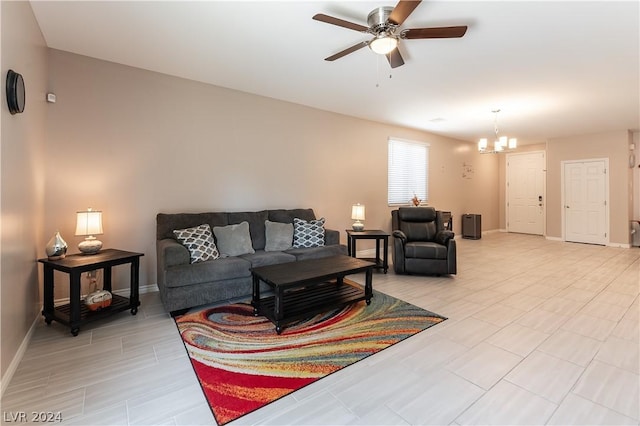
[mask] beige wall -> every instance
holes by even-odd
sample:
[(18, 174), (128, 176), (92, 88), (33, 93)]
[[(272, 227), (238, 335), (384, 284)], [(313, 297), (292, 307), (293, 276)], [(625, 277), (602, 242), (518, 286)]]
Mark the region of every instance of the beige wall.
[[(47, 61), (47, 49), (28, 2), (13, 2), (1, 1), (0, 5), (1, 11), (1, 42), (2, 84), (0, 177), (1, 189), (0, 220), (1, 234), (0, 275), (1, 355), (2, 390), (6, 387), (5, 375), (25, 336), (40, 310), (37, 256), (41, 255), (41, 248), (46, 242), (42, 230), (44, 219), (44, 198), (43, 151), (45, 139), (45, 92)], [(25, 113), (12, 115), (8, 111), (4, 86), (8, 68), (21, 73), (25, 81), (26, 92)]]
[(626, 245), (630, 243), (629, 222), (632, 216), (633, 202), (632, 186), (633, 180), (632, 170), (628, 166), (629, 145), (633, 139), (629, 131), (616, 131), (612, 132), (568, 137), (549, 140), (547, 146), (547, 236), (562, 238), (561, 169), (561, 161), (609, 158), (609, 200), (610, 244)]
[[(76, 210), (91, 207), (103, 210), (104, 234), (100, 237), (105, 246), (143, 252), (141, 279), (142, 285), (155, 283), (155, 217), (158, 212), (236, 211), (275, 208), (312, 207), (319, 216), (327, 217), (327, 227), (340, 230), (344, 241), (344, 229), (351, 226), (350, 207), (355, 201), (366, 205), (367, 228), (390, 229), (390, 209), (386, 203), (387, 173), (387, 138), (391, 136), (430, 143), (430, 205), (454, 212), (454, 228), (459, 232), (461, 214), (469, 212), (483, 214), (483, 230), (498, 228), (497, 158), (477, 155), (474, 144), (450, 139), (423, 132), (359, 119), (63, 52), (50, 50), (49, 90), (57, 94), (57, 103), (48, 105), (47, 175), (44, 232), (48, 235), (59, 229), (74, 253), (80, 238), (73, 236)], [(474, 171), (463, 178), (463, 163), (470, 164)], [(59, 286), (55, 297), (62, 297), (65, 289)]]

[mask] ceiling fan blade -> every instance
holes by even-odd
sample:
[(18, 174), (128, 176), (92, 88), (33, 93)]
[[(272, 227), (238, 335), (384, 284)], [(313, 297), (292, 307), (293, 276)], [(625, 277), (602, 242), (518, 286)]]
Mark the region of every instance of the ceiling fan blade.
[(325, 61), (333, 61), (347, 55), (356, 51), (368, 45), (368, 42), (364, 41), (363, 41), (344, 50), (333, 55), (329, 57), (325, 58)]
[(386, 55), (387, 58), (390, 64), (391, 68), (396, 68), (400, 66), (404, 65), (404, 61), (402, 57), (398, 48), (396, 47), (393, 51)]
[(361, 32), (367, 32), (369, 28), (365, 26), (340, 19), (323, 14), (317, 14), (313, 16), (314, 21), (315, 20), (350, 29)]
[(427, 28), (407, 29), (401, 32), (401, 37), (407, 39), (421, 39), (444, 38), (458, 38), (464, 36), (467, 30), (467, 26), (454, 26), (452, 27), (441, 27)]
[(421, 0), (400, 0), (392, 12), (387, 20), (399, 26), (403, 23), (406, 19), (414, 10), (421, 2)]

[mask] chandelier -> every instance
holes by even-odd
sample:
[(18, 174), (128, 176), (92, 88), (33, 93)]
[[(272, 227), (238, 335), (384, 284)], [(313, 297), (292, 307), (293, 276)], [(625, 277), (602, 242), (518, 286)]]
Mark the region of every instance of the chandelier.
[(502, 110), (498, 109), (491, 111), (495, 114), (494, 121), (494, 131), (495, 137), (492, 149), (488, 147), (488, 138), (481, 138), (478, 143), (478, 151), (482, 154), (493, 153), (493, 154), (497, 153), (508, 152), (515, 149), (517, 146), (517, 138), (509, 138), (506, 136), (498, 136), (499, 132), (497, 122), (498, 113)]

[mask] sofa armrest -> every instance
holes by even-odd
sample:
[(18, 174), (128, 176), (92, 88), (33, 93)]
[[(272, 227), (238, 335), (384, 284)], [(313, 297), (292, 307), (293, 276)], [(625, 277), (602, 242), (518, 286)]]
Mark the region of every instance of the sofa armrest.
[(340, 243), (340, 232), (336, 230), (326, 229), (325, 230), (325, 245), (339, 245)]
[(181, 265), (190, 263), (190, 255), (187, 248), (175, 240), (170, 238), (157, 241), (157, 256), (158, 266), (164, 269), (171, 266)]

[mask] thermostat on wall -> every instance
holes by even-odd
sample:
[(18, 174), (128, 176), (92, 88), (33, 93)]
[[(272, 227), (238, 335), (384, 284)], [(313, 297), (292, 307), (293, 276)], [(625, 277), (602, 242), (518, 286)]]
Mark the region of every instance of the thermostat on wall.
[(51, 103), (55, 103), (56, 101), (56, 95), (52, 93), (47, 93), (47, 102)]

